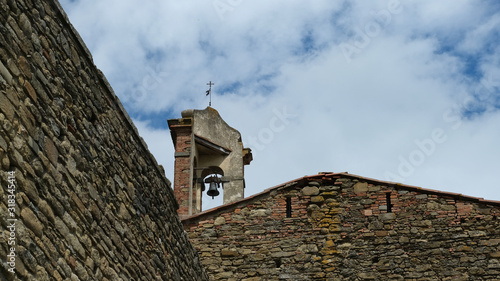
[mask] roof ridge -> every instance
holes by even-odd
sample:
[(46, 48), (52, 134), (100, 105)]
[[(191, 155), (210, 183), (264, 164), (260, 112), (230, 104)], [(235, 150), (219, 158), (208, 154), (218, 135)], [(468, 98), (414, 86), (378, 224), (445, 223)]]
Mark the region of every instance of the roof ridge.
[(296, 184), (300, 182), (326, 179), (339, 176), (344, 176), (364, 180), (364, 181), (380, 183), (400, 189), (404, 189), (408, 190), (417, 191), (421, 193), (428, 193), (459, 198), (468, 201), (474, 201), (486, 204), (500, 206), (500, 201), (492, 200), (486, 200), (480, 197), (476, 197), (450, 192), (424, 188), (417, 186), (409, 185), (396, 182), (387, 181), (364, 177), (346, 172), (341, 172), (337, 173), (331, 172), (322, 172), (317, 174), (302, 177), (277, 185), (273, 186), (251, 196), (207, 210), (186, 218), (182, 219), (183, 222), (198, 218), (199, 217), (227, 209), (247, 201), (250, 201), (258, 197), (268, 194), (273, 191), (288, 187)]

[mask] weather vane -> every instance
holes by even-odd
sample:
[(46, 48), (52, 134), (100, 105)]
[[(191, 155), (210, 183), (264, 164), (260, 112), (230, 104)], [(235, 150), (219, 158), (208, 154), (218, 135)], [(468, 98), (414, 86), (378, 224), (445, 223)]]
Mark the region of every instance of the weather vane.
[(214, 83), (213, 84), (210, 80), (209, 83), (206, 84), (209, 85), (209, 88), (206, 92), (206, 96), (210, 95), (209, 107), (210, 105), (211, 107), (211, 86), (215, 84)]

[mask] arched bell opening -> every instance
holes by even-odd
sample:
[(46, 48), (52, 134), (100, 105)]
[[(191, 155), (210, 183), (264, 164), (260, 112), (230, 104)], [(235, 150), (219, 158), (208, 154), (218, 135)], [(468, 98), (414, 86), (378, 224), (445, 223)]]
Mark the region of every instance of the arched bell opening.
[(223, 186), (223, 181), (224, 171), (220, 167), (212, 166), (203, 170), (201, 174), (201, 182), (204, 191), (202, 196), (204, 200), (202, 200), (203, 204), (203, 210), (209, 209), (216, 206), (221, 205), (222, 200)]
[(203, 170), (201, 174), (201, 178), (203, 179), (203, 183), (205, 184), (203, 190), (207, 190), (207, 195), (213, 198), (220, 195), (220, 194), (222, 190), (222, 176), (224, 175), (224, 171), (219, 167), (215, 166), (211, 166)]
[(224, 172), (220, 167), (216, 166), (211, 166), (207, 168), (204, 168), (201, 173), (201, 178), (205, 178), (210, 175), (215, 174), (222, 176), (220, 177), (224, 176)]

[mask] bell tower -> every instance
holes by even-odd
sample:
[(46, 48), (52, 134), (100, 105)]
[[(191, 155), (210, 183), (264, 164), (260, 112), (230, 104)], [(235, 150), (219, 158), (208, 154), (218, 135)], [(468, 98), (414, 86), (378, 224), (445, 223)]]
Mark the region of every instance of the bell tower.
[(214, 108), (208, 107), (203, 110), (184, 110), (181, 114), (182, 118), (167, 120), (175, 149), (174, 188), (174, 193), (179, 204), (178, 212), (181, 218), (191, 216), (201, 212), (202, 202), (202, 192), (208, 187), (207, 194), (213, 197), (223, 193), (223, 205), (244, 198), (245, 185), (244, 176), (244, 165), (249, 165), (252, 160), (251, 148), (244, 148), (240, 133), (225, 122)]

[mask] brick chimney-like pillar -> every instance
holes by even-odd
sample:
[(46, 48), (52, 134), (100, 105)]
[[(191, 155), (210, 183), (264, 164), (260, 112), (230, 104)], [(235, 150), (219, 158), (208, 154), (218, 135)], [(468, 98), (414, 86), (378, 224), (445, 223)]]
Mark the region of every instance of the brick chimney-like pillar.
[(191, 151), (192, 151), (192, 130), (190, 125), (182, 125), (180, 124), (171, 126), (171, 129), (175, 138), (175, 153), (174, 176), (174, 193), (179, 205), (178, 213), (181, 219), (188, 216), (193, 215), (193, 207), (196, 196), (196, 192), (191, 185), (193, 178), (193, 167)]

